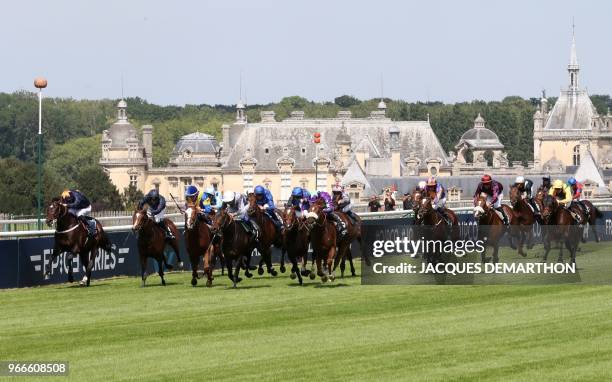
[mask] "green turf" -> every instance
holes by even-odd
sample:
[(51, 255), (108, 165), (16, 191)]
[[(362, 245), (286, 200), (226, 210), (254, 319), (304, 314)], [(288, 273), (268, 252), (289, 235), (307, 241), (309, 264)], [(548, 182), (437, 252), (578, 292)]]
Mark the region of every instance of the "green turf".
[[(243, 281), (237, 290), (230, 289), (228, 278), (217, 276), (214, 288), (191, 287), (189, 273), (174, 273), (167, 276), (168, 287), (161, 287), (157, 276), (150, 276), (147, 288), (140, 288), (137, 277), (94, 281), (89, 289), (66, 285), (0, 291), (0, 360), (69, 360), (71, 369), (69, 379), (81, 381), (140, 380), (260, 380), (320, 380), (502, 381), (564, 381), (569, 380), (608, 381), (612, 379), (612, 286), (577, 285), (517, 286), (361, 286), (359, 278), (347, 278), (323, 285), (309, 280), (301, 288), (285, 275), (276, 278), (260, 277)], [(50, 380), (67, 380), (63, 376)]]

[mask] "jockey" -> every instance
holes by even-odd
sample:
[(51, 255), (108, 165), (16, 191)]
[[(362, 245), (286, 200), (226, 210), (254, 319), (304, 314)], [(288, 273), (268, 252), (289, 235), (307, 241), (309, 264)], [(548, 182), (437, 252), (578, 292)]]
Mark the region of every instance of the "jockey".
[(221, 208), (226, 210), (235, 220), (239, 220), (246, 223), (247, 230), (256, 238), (258, 237), (258, 227), (249, 219), (248, 212), (249, 205), (246, 196), (242, 193), (230, 191), (225, 191), (222, 198), (222, 204)]
[(436, 178), (432, 176), (428, 180), (425, 187), (425, 193), (428, 197), (431, 193), (435, 193), (435, 196), (432, 200), (432, 205), (433, 209), (439, 213), (443, 217), (446, 222), (450, 222), (445, 211), (446, 195), (445, 189), (442, 185), (437, 182)]
[(533, 183), (530, 179), (526, 179), (522, 176), (517, 176), (514, 184), (518, 189), (520, 193), (522, 199), (527, 198), (527, 201), (532, 208), (535, 214), (538, 215), (540, 214), (539, 208), (537, 204), (533, 199), (532, 192), (533, 194)]
[(572, 199), (572, 192), (569, 186), (561, 180), (557, 178), (554, 182), (548, 193), (550, 195), (557, 199), (558, 203), (567, 208), (568, 208), (571, 203)]
[(301, 217), (304, 211), (308, 210), (310, 205), (309, 204), (310, 195), (309, 191), (304, 188), (300, 187), (296, 187), (292, 189), (292, 193), (288, 201), (287, 200), (287, 205), (292, 206), (296, 209), (296, 216)]
[(419, 181), (419, 182), (416, 187), (415, 190), (420, 192), (422, 196), (424, 195), (426, 191), (427, 183), (426, 181)]
[(198, 213), (206, 222), (208, 224), (212, 223), (209, 215), (221, 206), (221, 200), (217, 200), (215, 196), (215, 192), (214, 188), (210, 187), (203, 192), (199, 192), (196, 186), (190, 184), (185, 191), (185, 198), (186, 202), (193, 202)]
[(84, 194), (77, 190), (65, 190), (61, 196), (61, 202), (68, 208), (68, 212), (77, 217), (77, 219), (86, 224), (89, 238), (94, 238), (96, 230), (96, 220), (89, 216), (91, 212), (91, 206), (90, 201), (86, 198)]
[(504, 211), (502, 207), (501, 202), (503, 198), (503, 188), (502, 184), (497, 181), (493, 180), (491, 176), (487, 174), (483, 175), (474, 195), (474, 205), (476, 205), (478, 199), (481, 193), (485, 193), (487, 196), (487, 204), (493, 207), (497, 211), (501, 214), (504, 224), (507, 225), (509, 224), (509, 220)]
[(345, 191), (344, 187), (339, 184), (335, 184), (332, 188), (333, 199), (336, 200), (338, 204), (337, 207), (339, 209), (344, 213), (352, 220), (354, 225), (356, 221), (356, 217), (352, 210), (353, 205), (348, 194)]
[(277, 214), (275, 210), (275, 206), (271, 192), (267, 189), (260, 185), (257, 185), (254, 190), (254, 192), (256, 199), (256, 204), (262, 209), (266, 211), (266, 213), (271, 219), (277, 229), (282, 229), (282, 220)]
[(571, 192), (572, 196), (572, 201), (569, 206), (574, 202), (578, 205), (585, 214), (588, 215), (588, 210), (584, 204), (581, 199), (583, 188), (583, 184), (577, 181), (574, 177), (570, 177), (567, 182)]
[(539, 186), (539, 190), (543, 190), (544, 192), (548, 193), (551, 187), (551, 178), (549, 174), (545, 174), (542, 178), (542, 183), (540, 187)]
[(164, 231), (166, 235), (166, 239), (171, 240), (175, 239), (174, 235), (166, 223), (165, 218), (166, 199), (161, 195), (160, 195), (158, 190), (154, 188), (150, 190), (138, 204), (138, 209), (142, 209), (146, 203), (147, 207), (148, 205), (147, 214), (148, 216), (153, 218), (160, 228)]
[(323, 211), (327, 216), (331, 220), (335, 223), (338, 235), (342, 237), (346, 235), (347, 231), (344, 223), (338, 215), (334, 214), (335, 208), (334, 202), (331, 196), (327, 192), (321, 191), (317, 191), (316, 194), (311, 197), (310, 203), (311, 205), (318, 199), (322, 199), (325, 203), (325, 207)]

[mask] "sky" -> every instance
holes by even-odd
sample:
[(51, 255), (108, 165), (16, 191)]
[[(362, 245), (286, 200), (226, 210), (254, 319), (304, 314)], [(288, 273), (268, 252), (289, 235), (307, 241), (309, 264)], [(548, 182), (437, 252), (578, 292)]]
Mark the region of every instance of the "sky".
[(500, 100), (507, 96), (538, 97), (544, 88), (553, 97), (568, 83), (567, 67), (574, 19), (581, 84), (592, 94), (611, 94), (612, 86), (609, 18), (612, 13), (612, 1), (395, 1), (381, 0), (359, 1), (308, 0), (300, 1), (75, 0), (5, 1), (0, 10), (0, 44), (2, 55), (0, 70), (0, 93), (33, 89), (33, 78), (43, 76), (49, 80), (45, 95), (81, 99), (119, 98), (137, 95), (153, 103), (166, 105), (203, 104), (234, 104), (240, 97), (242, 76), (242, 97), (248, 104), (276, 102), (286, 96), (297, 95), (316, 101), (332, 101), (335, 96), (347, 94), (366, 99), (383, 96), (408, 101), (443, 101)]

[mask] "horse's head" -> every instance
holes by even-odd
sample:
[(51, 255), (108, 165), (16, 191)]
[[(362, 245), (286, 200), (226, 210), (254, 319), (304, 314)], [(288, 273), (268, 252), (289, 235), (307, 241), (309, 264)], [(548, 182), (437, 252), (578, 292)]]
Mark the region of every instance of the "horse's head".
[(196, 207), (194, 203), (187, 203), (187, 208), (184, 212), (185, 222), (185, 228), (188, 229), (193, 229), (196, 224), (197, 220), (197, 211)]
[(489, 209), (489, 205), (487, 203), (487, 194), (483, 193), (481, 193), (478, 197), (475, 204), (473, 211), (474, 211), (474, 217), (478, 219), (479, 218), (487, 213)]
[(247, 214), (251, 216), (257, 213), (260, 209), (257, 203), (257, 198), (255, 194), (253, 193), (249, 193), (247, 197), (247, 201), (249, 208), (248, 206)]
[(558, 207), (558, 203), (555, 197), (554, 197), (550, 195), (545, 195), (542, 201), (542, 219), (546, 222), (548, 222), (552, 215), (554, 214)]
[(432, 211), (433, 209), (432, 203), (432, 199), (428, 197), (423, 197), (420, 201), (419, 206), (417, 211), (416, 209), (416, 217), (418, 221), (421, 221), (425, 215)]
[(227, 212), (226, 208), (222, 208), (214, 215), (211, 230), (212, 234), (217, 236), (222, 237), (223, 230), (230, 224), (232, 220), (232, 216)]
[(133, 214), (132, 221), (132, 230), (134, 231), (138, 231), (143, 227), (144, 223), (148, 220), (148, 216), (146, 210), (144, 209), (136, 209)]
[(534, 199), (539, 202), (541, 203), (546, 195), (547, 195), (547, 192), (545, 190), (541, 189), (539, 190), (538, 190), (536, 194)]
[(310, 207), (307, 213), (305, 214), (307, 227), (311, 228), (314, 224), (323, 219), (325, 214), (324, 212), (325, 204), (324, 200), (321, 198), (317, 198), (315, 201), (310, 203)]
[(46, 214), (46, 224), (49, 226), (54, 226), (58, 219), (67, 214), (67, 208), (61, 203), (60, 198), (56, 197), (52, 199), (51, 204), (47, 207)]
[(512, 206), (517, 208), (522, 199), (521, 197), (521, 193), (517, 185), (512, 185), (510, 188), (510, 201)]
[(414, 190), (412, 194), (412, 204), (415, 215), (417, 214), (420, 207), (421, 199), (422, 201), (423, 196), (422, 192), (419, 190)]
[(295, 207), (290, 205), (287, 205), (284, 210), (283, 213), (283, 221), (284, 227), (288, 230), (290, 230), (298, 220), (298, 217), (296, 213)]

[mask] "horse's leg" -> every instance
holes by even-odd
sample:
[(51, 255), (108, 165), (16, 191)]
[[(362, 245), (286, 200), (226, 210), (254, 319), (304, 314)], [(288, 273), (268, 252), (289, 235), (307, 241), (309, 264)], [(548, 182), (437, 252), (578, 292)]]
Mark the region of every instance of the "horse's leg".
[[(243, 266), (245, 271), (245, 276), (248, 278), (252, 278), (253, 274), (250, 272), (252, 267), (251, 267), (250, 263), (253, 250), (252, 250), (248, 253), (249, 254), (240, 261), (243, 262)], [(231, 274), (232, 272), (231, 266), (229, 269), (228, 267), (228, 273)]]
[(563, 252), (564, 242), (563, 244), (560, 240), (559, 242), (559, 256), (557, 262), (563, 263), (564, 262), (563, 257)]
[(313, 252), (315, 255), (317, 271), (316, 273), (317, 275), (318, 276), (322, 278), (324, 276), (322, 268), (322, 256), (319, 256), (319, 254), (315, 252)]
[(349, 245), (346, 256), (346, 259), (347, 257), (349, 262), (351, 273), (351, 277), (352, 277), (356, 276), (356, 272), (354, 264), (353, 259), (351, 248), (351, 245)]
[(190, 253), (189, 255), (190, 259), (190, 262), (192, 270), (192, 277), (191, 284), (194, 288), (197, 284), (198, 274), (199, 256), (194, 256), (194, 255)]
[(233, 261), (232, 261), (231, 257), (226, 255), (225, 258), (225, 267), (226, 267), (228, 272), (227, 273), (228, 278), (233, 282), (234, 281), (233, 276), (233, 270), (232, 266)]
[(81, 253), (79, 253), (79, 257), (81, 264), (84, 269), (84, 273), (85, 273), (82, 279), (79, 283), (80, 286), (85, 286), (87, 283), (88, 278), (87, 273), (90, 264), (89, 257), (90, 251), (84, 251)]
[[(596, 219), (596, 218), (593, 219), (593, 222), (589, 222), (589, 225), (595, 237), (595, 240), (598, 244), (601, 240), (601, 239), (597, 230)], [(594, 212), (591, 212), (591, 214), (594, 214)]]
[(141, 287), (144, 287), (147, 276), (146, 271), (147, 261), (147, 257), (143, 254), (141, 252), (140, 256), (141, 274)]
[[(175, 252), (179, 269), (183, 269), (184, 264), (180, 257), (180, 253), (179, 248), (178, 241), (179, 240), (175, 239), (171, 241), (170, 240), (170, 245), (174, 252)], [(178, 232), (173, 232), (173, 235), (175, 235), (175, 237), (178, 237)], [(168, 267), (169, 270), (172, 267)], [(167, 262), (166, 265), (168, 265)]]
[(163, 254), (161, 257), (157, 259), (158, 269), (158, 273), (161, 279), (161, 282), (163, 286), (166, 286), (166, 283), (164, 277), (164, 272), (163, 270), (165, 262)]
[(525, 242), (525, 237), (526, 233), (524, 231), (524, 227), (526, 226), (521, 226), (518, 230), (518, 239), (519, 237), (518, 246), (518, 252), (522, 257), (526, 257), (527, 255), (524, 251), (523, 247)]
[(262, 254), (262, 258), (265, 262), (267, 270), (267, 273), (271, 274), (274, 278), (275, 277), (279, 274), (278, 273), (273, 267), (271, 257), (271, 247), (267, 247), (265, 251)]
[(303, 280), (300, 271), (297, 258), (296, 256), (289, 256), (289, 258), (292, 264), (291, 277), (293, 280), (296, 276), (297, 277), (300, 285), (303, 285)]
[(264, 259), (263, 250), (259, 248), (257, 248), (257, 250), (260, 256), (260, 258), (257, 269), (258, 275), (263, 275), (264, 273), (263, 265), (264, 263)]
[(68, 268), (68, 280), (70, 283), (74, 282), (73, 267), (73, 254), (70, 252), (66, 252), (65, 256), (65, 260)]
[(233, 288), (236, 288), (238, 283), (243, 280), (239, 277), (239, 273), (241, 266), (241, 264), (244, 260), (244, 258), (242, 258), (237, 261), (235, 269), (235, 274), (233, 280)]
[(207, 278), (206, 284), (207, 288), (212, 286), (213, 276), (213, 267), (212, 263), (213, 253), (213, 248), (209, 246), (209, 247), (204, 255), (204, 273), (206, 274)]
[(89, 262), (86, 268), (86, 277), (85, 275), (86, 286), (90, 286), (91, 278), (92, 271), (95, 264), (95, 259), (98, 254), (98, 249), (99, 248), (95, 247), (91, 250), (89, 258)]
[(330, 281), (334, 281), (335, 280), (335, 276), (334, 271), (338, 263), (336, 250), (336, 246), (332, 246), (328, 251), (327, 257), (326, 260), (327, 268), (327, 272), (329, 276)]
[(285, 273), (286, 269), (285, 264), (285, 258), (286, 250), (283, 245), (283, 247), (281, 250), (280, 267), (280, 269), (281, 273)]

